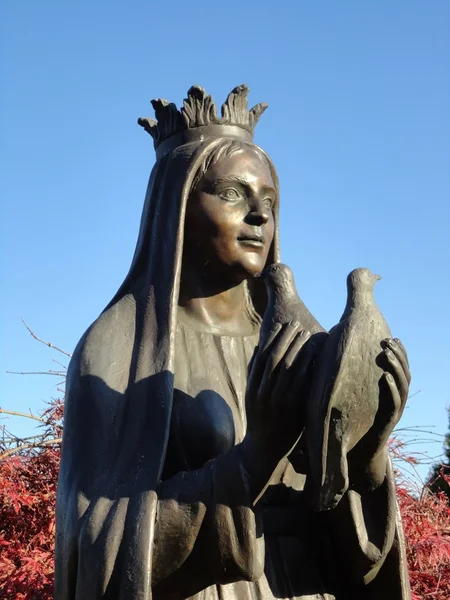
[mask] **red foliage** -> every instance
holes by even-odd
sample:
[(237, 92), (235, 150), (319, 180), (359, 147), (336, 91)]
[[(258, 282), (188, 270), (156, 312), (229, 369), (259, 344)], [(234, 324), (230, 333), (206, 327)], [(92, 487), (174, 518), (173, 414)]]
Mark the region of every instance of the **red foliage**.
[(420, 499), (416, 498), (403, 488), (399, 486), (397, 493), (405, 534), (407, 555), (413, 596), (413, 600), (449, 600), (450, 596), (450, 511), (447, 498), (444, 494), (434, 495), (425, 489)]
[(0, 445), (0, 598), (7, 600), (48, 600), (52, 599), (54, 537), (55, 527), (54, 511), (56, 498), (56, 485), (59, 466), (60, 448), (56, 440), (60, 438), (63, 405), (61, 401), (55, 400), (41, 416), (43, 428), (40, 435), (18, 440), (15, 446), (11, 443), (12, 437), (4, 435)]
[(48, 448), (33, 456), (12, 456), (0, 462), (0, 544), (1, 548), (0, 563), (0, 597), (21, 600), (46, 600), (51, 598), (53, 574), (53, 563), (54, 509), (56, 497), (56, 481), (59, 462), (59, 450), (52, 448)]
[[(54, 532), (55, 528), (54, 511), (56, 496), (56, 484), (59, 461), (59, 444), (54, 445), (52, 441), (61, 437), (62, 402), (56, 400), (41, 417), (44, 421), (44, 430), (41, 436), (31, 444), (22, 444), (22, 450), (8, 447), (0, 443), (0, 597), (6, 600), (52, 600)], [(413, 600), (448, 600), (450, 596), (450, 509), (443, 494), (436, 496), (425, 490), (419, 498), (409, 490), (403, 479), (399, 478), (398, 497), (403, 520), (413, 596)], [(415, 463), (397, 442), (392, 442), (391, 449), (396, 460), (403, 460), (410, 465)]]

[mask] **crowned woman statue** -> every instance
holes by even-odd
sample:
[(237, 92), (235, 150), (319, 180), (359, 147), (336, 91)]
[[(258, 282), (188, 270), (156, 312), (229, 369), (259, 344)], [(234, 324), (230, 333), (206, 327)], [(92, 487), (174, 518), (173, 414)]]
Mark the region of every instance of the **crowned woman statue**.
[[(258, 345), (260, 328), (267, 302), (264, 284), (256, 275), (279, 260), (279, 191), (276, 170), (267, 155), (253, 141), (253, 130), (266, 104), (247, 110), (247, 86), (239, 86), (229, 94), (219, 117), (213, 100), (201, 87), (191, 87), (181, 110), (163, 100), (152, 101), (157, 120), (138, 120), (153, 137), (157, 159), (150, 176), (135, 253), (129, 271), (117, 293), (79, 341), (68, 370), (62, 457), (58, 487), (55, 574), (55, 600), (182, 600), (326, 599), (331, 600), (407, 600), (410, 596), (401, 525), (386, 442), (406, 401), (405, 385), (401, 385), (401, 408), (388, 414), (365, 470), (376, 468), (378, 485), (352, 485), (333, 509), (316, 511), (308, 499), (310, 460), (301, 434), (309, 427), (305, 409), (314, 363), (305, 346), (323, 330), (305, 307), (294, 321), (276, 324), (267, 343)], [(380, 352), (393, 381), (410, 380), (404, 346), (392, 340), (388, 349)], [(393, 404), (380, 398), (380, 410)]]

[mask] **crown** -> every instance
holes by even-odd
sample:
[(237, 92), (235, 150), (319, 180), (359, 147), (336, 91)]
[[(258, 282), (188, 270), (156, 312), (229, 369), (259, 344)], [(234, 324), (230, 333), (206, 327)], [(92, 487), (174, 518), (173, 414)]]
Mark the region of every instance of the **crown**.
[(157, 158), (159, 158), (179, 145), (193, 141), (202, 140), (208, 137), (235, 137), (248, 141), (252, 141), (254, 128), (262, 114), (266, 109), (268, 105), (264, 103), (259, 103), (249, 110), (247, 100), (249, 89), (246, 85), (240, 85), (231, 91), (221, 109), (221, 117), (218, 116), (216, 106), (212, 96), (207, 94), (204, 88), (197, 86), (192, 86), (188, 91), (181, 110), (177, 109), (176, 105), (163, 99), (155, 99), (151, 101), (155, 114), (156, 120), (149, 118), (139, 118), (138, 122), (153, 138)]

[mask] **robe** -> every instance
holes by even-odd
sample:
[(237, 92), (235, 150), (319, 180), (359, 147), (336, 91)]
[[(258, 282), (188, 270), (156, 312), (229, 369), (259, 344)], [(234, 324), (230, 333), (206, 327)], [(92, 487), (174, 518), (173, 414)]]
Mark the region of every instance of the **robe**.
[[(135, 253), (128, 273), (114, 297), (81, 338), (70, 361), (66, 383), (64, 428), (56, 510), (55, 575), (54, 600), (140, 600), (189, 598), (198, 594), (204, 598), (322, 598), (370, 600), (388, 589), (392, 600), (408, 600), (407, 576), (392, 474), (388, 472), (384, 484), (364, 498), (350, 491), (330, 514), (314, 514), (304, 500), (305, 471), (301, 451), (294, 462), (283, 461), (263, 499), (254, 507), (250, 500), (248, 479), (239, 450), (246, 424), (243, 402), (248, 363), (258, 336), (258, 328), (250, 338), (204, 337), (181, 328), (177, 313), (184, 235), (184, 213), (196, 172), (223, 138), (211, 137), (179, 146), (157, 159), (149, 180)], [(274, 207), (275, 232), (267, 263), (279, 262), (278, 195)], [(264, 290), (252, 281), (249, 292), (253, 305), (261, 316), (265, 310)], [(275, 169), (267, 157), (277, 192), (278, 182)], [(240, 139), (235, 127), (229, 137)]]
[[(314, 512), (309, 506), (305, 491), (307, 460), (300, 450), (294, 460), (283, 460), (272, 477), (270, 485), (256, 506), (252, 506), (247, 483), (247, 476), (235, 449), (246, 433), (245, 387), (248, 365), (258, 340), (258, 331), (249, 336), (221, 336), (197, 329), (179, 320), (176, 331), (175, 390), (170, 434), (159, 497), (156, 525), (153, 581), (155, 598), (202, 600), (254, 600), (258, 599), (339, 600), (377, 597), (377, 578), (391, 580), (389, 598), (393, 600), (408, 598), (408, 582), (399, 559), (401, 528), (396, 509), (394, 485), (389, 472), (383, 485), (365, 498), (350, 491), (339, 507), (327, 513)], [(364, 585), (364, 579), (371, 571), (375, 573), (372, 584)], [(345, 528), (334, 527), (333, 520), (344, 520)]]

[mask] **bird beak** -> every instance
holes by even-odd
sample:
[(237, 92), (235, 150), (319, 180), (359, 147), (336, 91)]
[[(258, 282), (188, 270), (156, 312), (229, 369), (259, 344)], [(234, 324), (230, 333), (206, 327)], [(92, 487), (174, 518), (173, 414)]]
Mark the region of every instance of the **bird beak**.
[(375, 281), (377, 281), (381, 280), (381, 276), (377, 274), (375, 274), (374, 277)]

